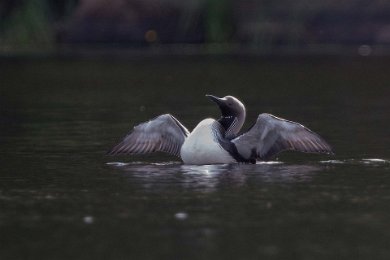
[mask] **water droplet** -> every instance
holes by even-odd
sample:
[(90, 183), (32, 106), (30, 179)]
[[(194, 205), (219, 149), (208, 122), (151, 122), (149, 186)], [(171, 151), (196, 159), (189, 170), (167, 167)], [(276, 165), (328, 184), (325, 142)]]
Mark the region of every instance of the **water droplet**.
[(179, 212), (174, 215), (176, 219), (180, 220), (184, 220), (188, 218), (188, 214), (184, 212)]
[(84, 223), (87, 224), (92, 224), (94, 222), (94, 218), (91, 216), (84, 216), (83, 219)]

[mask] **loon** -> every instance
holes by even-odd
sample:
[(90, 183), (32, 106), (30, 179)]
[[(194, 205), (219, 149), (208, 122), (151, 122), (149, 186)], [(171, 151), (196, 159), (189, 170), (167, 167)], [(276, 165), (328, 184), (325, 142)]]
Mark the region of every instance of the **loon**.
[(130, 154), (144, 154), (154, 152), (164, 152), (181, 158), (184, 164), (202, 165), (209, 164), (255, 163), (259, 160), (267, 161), (273, 158), (282, 151), (291, 150), (309, 153), (316, 153), (333, 154), (332, 148), (322, 137), (299, 123), (280, 118), (267, 113), (260, 114), (253, 126), (243, 133), (239, 134), (246, 117), (246, 109), (242, 102), (232, 96), (226, 96), (222, 98), (211, 95), (205, 95), (218, 105), (222, 115), (218, 120), (208, 118), (201, 121), (191, 133), (173, 116), (169, 114), (163, 114), (149, 121), (138, 125), (118, 144), (113, 147), (108, 153), (109, 155)]

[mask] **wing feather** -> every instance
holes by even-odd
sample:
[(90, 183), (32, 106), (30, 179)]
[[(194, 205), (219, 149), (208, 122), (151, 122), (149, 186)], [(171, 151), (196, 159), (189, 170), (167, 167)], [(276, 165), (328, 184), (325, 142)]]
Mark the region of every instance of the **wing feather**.
[(180, 156), (180, 149), (185, 139), (189, 134), (189, 132), (176, 118), (169, 114), (163, 114), (147, 122), (142, 123), (134, 127), (134, 129), (120, 142), (111, 149), (108, 153), (109, 155), (128, 154), (144, 154), (159, 151), (168, 153), (176, 156)]
[(270, 114), (260, 114), (255, 124), (245, 133), (232, 140), (240, 154), (246, 159), (257, 159), (267, 160), (279, 153), (286, 150), (292, 150), (309, 153), (318, 153), (333, 154), (332, 149), (328, 143), (324, 139), (314, 132), (302, 125), (298, 123), (279, 118)]

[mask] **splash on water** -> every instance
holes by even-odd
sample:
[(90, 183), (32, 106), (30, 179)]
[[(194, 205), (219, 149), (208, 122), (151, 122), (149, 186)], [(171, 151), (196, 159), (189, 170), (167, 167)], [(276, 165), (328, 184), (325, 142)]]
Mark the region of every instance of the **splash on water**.
[(335, 160), (330, 160), (320, 161), (320, 163), (325, 164), (342, 164), (361, 165), (373, 165), (373, 166), (386, 164), (390, 164), (390, 160), (383, 159), (377, 158), (369, 158), (365, 159), (353, 159)]
[(320, 161), (320, 163), (327, 164), (344, 164), (347, 162), (340, 160), (323, 160), (325, 161)]
[(166, 166), (178, 164), (182, 164), (181, 163), (176, 161), (158, 162), (153, 162), (153, 163), (141, 161), (135, 161), (133, 162), (107, 162), (106, 165), (116, 167), (125, 167), (135, 165), (149, 165), (162, 166)]
[(130, 163), (116, 162), (107, 162), (106, 165), (117, 167), (122, 167), (130, 165)]
[(389, 163), (389, 160), (380, 159), (376, 158), (372, 158), (368, 159), (362, 159), (363, 162), (368, 163)]
[[(168, 167), (171, 166), (179, 166), (186, 171), (191, 170), (195, 167), (197, 171), (202, 170), (206, 173), (210, 173), (234, 166), (239, 167), (248, 166), (252, 165), (253, 166), (266, 167), (266, 166), (270, 167), (275, 166), (286, 165), (286, 163), (281, 161), (258, 161), (255, 165), (249, 164), (231, 164), (203, 165), (186, 165), (179, 161), (154, 162), (140, 161), (135, 161), (131, 162), (107, 162), (106, 165), (114, 167), (122, 168), (126, 168), (134, 166), (139, 168), (139, 166), (151, 167), (156, 166)], [(328, 165), (364, 165), (377, 166), (390, 164), (390, 160), (386, 159), (376, 158), (370, 158), (356, 159), (342, 159), (326, 160), (318, 161), (319, 164)]]
[(256, 164), (259, 165), (279, 165), (284, 163), (280, 161), (279, 161), (257, 161)]

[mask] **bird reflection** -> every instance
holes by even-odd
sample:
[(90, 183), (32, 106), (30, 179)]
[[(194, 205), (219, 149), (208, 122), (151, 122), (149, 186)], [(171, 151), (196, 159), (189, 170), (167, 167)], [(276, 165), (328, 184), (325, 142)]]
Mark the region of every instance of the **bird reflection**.
[(109, 163), (111, 167), (122, 170), (123, 175), (131, 182), (135, 182), (142, 185), (146, 190), (156, 191), (162, 189), (180, 189), (189, 190), (206, 193), (215, 191), (222, 187), (242, 187), (246, 185), (253, 185), (276, 184), (306, 182), (310, 182), (315, 175), (327, 166), (314, 164), (300, 165), (294, 165), (277, 162), (260, 163), (255, 165), (245, 164), (244, 165), (236, 164), (206, 165), (183, 165), (178, 162), (169, 162), (148, 164), (137, 162), (135, 163)]

